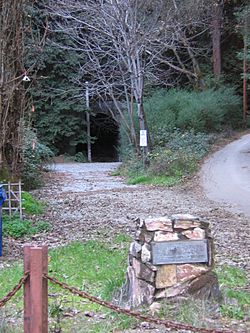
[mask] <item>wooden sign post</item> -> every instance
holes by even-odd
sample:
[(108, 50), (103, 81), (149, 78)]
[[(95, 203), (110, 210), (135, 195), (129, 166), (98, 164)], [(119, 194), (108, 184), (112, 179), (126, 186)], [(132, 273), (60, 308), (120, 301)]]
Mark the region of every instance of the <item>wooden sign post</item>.
[(24, 272), (30, 271), (30, 275), (28, 280), (24, 286), (24, 333), (48, 333), (48, 280), (42, 275), (48, 273), (48, 246), (41, 246), (37, 247), (26, 245), (24, 248)]

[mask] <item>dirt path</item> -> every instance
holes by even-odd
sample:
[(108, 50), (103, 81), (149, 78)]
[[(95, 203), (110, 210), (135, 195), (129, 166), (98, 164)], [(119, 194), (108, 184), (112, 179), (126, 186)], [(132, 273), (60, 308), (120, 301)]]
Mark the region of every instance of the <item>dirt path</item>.
[[(193, 179), (181, 186), (173, 188), (169, 188), (149, 186), (127, 186), (121, 178), (110, 176), (110, 172), (114, 171), (119, 164), (109, 163), (95, 163), (91, 164), (59, 164), (53, 167), (51, 171), (46, 174), (46, 186), (33, 193), (47, 203), (47, 208), (44, 216), (39, 216), (39, 220), (46, 220), (52, 224), (53, 231), (48, 234), (35, 235), (30, 243), (47, 243), (50, 248), (71, 242), (72, 240), (105, 239), (122, 232), (128, 233), (133, 236), (136, 230), (136, 219), (150, 216), (169, 215), (176, 213), (188, 213), (196, 215), (210, 223), (216, 246), (216, 265), (231, 264), (242, 268), (247, 272), (250, 281), (250, 269), (249, 218), (241, 214), (230, 212), (227, 206), (213, 202), (204, 196), (200, 187), (198, 177)], [(24, 241), (10, 241), (7, 245), (9, 253), (21, 253)], [(165, 332), (165, 330), (155, 329), (132, 330), (131, 333), (148, 332)]]
[(215, 238), (216, 246), (216, 259), (219, 264), (227, 263), (242, 267), (250, 274), (249, 218), (241, 214), (228, 211), (228, 207), (211, 201), (204, 196), (198, 184), (198, 179), (193, 179), (184, 185), (176, 188), (151, 187), (147, 186), (128, 186), (118, 177), (110, 177), (109, 173), (115, 169), (118, 164), (111, 163), (95, 163), (91, 164), (61, 164), (56, 166), (56, 170), (47, 174), (47, 185), (35, 194), (48, 202), (48, 210), (43, 218), (53, 223), (53, 232), (46, 238), (42, 235), (33, 238), (34, 242), (45, 241), (51, 246), (55, 246), (78, 239), (82, 240), (100, 237), (108, 237), (120, 232), (126, 232), (132, 235), (135, 231), (135, 221), (138, 217), (143, 218), (150, 216), (169, 215), (176, 213), (188, 213), (196, 215), (211, 223), (212, 232)]
[[(204, 195), (199, 185), (198, 177), (193, 179), (181, 186), (173, 188), (169, 188), (150, 186), (127, 186), (121, 178), (109, 175), (119, 164), (114, 163), (70, 164), (65, 163), (54, 166), (50, 172), (46, 173), (46, 186), (33, 193), (47, 203), (47, 207), (45, 215), (36, 218), (48, 221), (52, 226), (52, 232), (47, 235), (41, 234), (33, 236), (31, 242), (40, 243), (45, 242), (51, 247), (59, 246), (74, 240), (82, 240), (93, 239), (98, 237), (105, 238), (124, 231), (134, 236), (137, 218), (145, 218), (149, 216), (170, 215), (177, 213), (190, 213), (210, 222), (216, 245), (216, 260), (219, 265), (226, 263), (236, 265), (245, 269), (250, 277), (250, 253), (249, 218), (241, 213), (234, 213), (229, 210), (230, 206), (224, 204), (211, 201)], [(3, 262), (19, 255), (22, 251), (23, 243), (27, 240), (15, 241), (10, 239), (5, 244)]]

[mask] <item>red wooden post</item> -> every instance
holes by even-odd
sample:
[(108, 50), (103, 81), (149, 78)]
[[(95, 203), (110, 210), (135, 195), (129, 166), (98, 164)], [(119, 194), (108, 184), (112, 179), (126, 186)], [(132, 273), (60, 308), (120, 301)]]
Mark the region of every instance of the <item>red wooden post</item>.
[[(43, 309), (42, 307), (43, 315), (43, 328), (42, 332), (44, 333), (48, 333), (48, 280), (44, 278), (43, 279), (42, 287), (43, 303)], [(48, 274), (48, 246), (43, 246), (42, 250), (43, 254), (42, 265), (43, 263), (43, 274)]]
[[(30, 333), (31, 331), (30, 327), (31, 313), (30, 293), (30, 277), (29, 277), (24, 286), (24, 333)], [(30, 246), (26, 245), (24, 247), (24, 272), (30, 271)]]
[(25, 284), (24, 293), (24, 333), (48, 333), (48, 286), (47, 279), (43, 278), (43, 274), (48, 272), (48, 250), (47, 246), (41, 246), (37, 247), (31, 246), (25, 246), (24, 251), (25, 258), (24, 261), (24, 265), (25, 271), (30, 270), (30, 276), (28, 280)]

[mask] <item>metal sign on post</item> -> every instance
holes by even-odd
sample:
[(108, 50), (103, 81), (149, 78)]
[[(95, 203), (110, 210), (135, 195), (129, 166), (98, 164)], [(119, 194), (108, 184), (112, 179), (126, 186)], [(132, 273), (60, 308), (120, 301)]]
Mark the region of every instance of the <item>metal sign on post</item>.
[(0, 258), (2, 255), (2, 207), (6, 199), (7, 198), (6, 193), (2, 184), (0, 184)]
[(142, 147), (143, 161), (143, 167), (145, 170), (145, 147), (147, 147), (147, 130), (140, 130), (140, 147)]
[(147, 130), (140, 130), (140, 146), (143, 147), (147, 147)]

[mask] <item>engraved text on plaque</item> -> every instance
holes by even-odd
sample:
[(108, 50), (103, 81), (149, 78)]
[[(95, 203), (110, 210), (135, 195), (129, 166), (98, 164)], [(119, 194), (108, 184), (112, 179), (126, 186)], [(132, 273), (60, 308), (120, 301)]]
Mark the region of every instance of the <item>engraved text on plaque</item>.
[(159, 242), (152, 242), (152, 261), (154, 265), (170, 264), (187, 263), (208, 263), (208, 249), (207, 240), (191, 240), (185, 241), (179, 240), (181, 241)]

